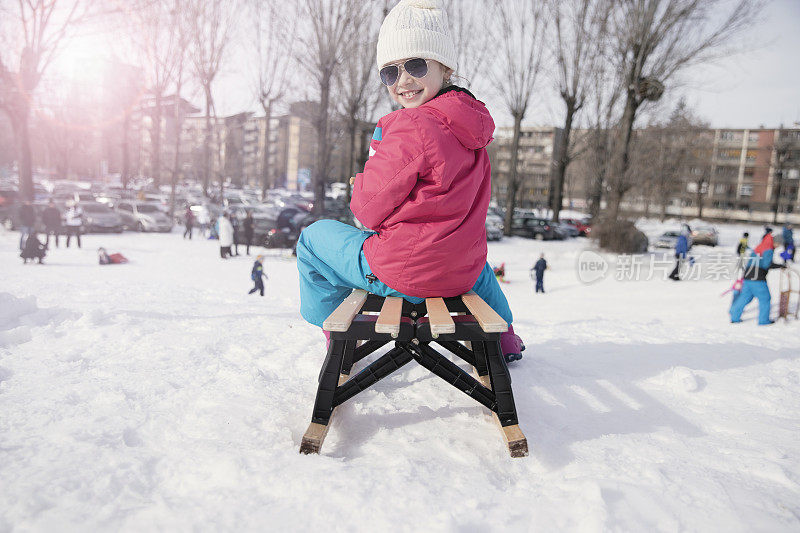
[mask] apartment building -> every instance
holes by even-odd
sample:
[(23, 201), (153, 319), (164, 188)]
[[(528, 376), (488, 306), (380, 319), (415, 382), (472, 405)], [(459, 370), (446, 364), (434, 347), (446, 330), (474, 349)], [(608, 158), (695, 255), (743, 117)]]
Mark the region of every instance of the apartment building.
[[(556, 157), (561, 143), (561, 129), (550, 127), (530, 127), (521, 129), (517, 169), (521, 185), (517, 193), (517, 206), (523, 208), (540, 208), (548, 206), (551, 189), (551, 177), (554, 157)], [(508, 178), (511, 168), (513, 128), (502, 127), (495, 130), (495, 138), (488, 148), (492, 169), (492, 196), (500, 205), (504, 205), (508, 189)]]

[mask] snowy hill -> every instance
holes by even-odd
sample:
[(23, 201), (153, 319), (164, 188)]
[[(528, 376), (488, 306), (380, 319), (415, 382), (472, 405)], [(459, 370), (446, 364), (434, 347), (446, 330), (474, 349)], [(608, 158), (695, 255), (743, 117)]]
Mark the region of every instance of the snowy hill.
[[(179, 234), (88, 235), (82, 249), (52, 249), (43, 266), (21, 264), (17, 233), (0, 232), (0, 531), (286, 530), (383, 531), (797, 531), (800, 527), (800, 321), (757, 327), (755, 302), (746, 310), (743, 324), (728, 323), (727, 279), (663, 280), (672, 259), (647, 255), (639, 281), (625, 279), (625, 260), (599, 255), (609, 264), (606, 277), (588, 285), (577, 277), (586, 239), (544, 243), (514, 238), (490, 244), (490, 262), (506, 262), (506, 292), (515, 315), (515, 328), (527, 344), (525, 358), (511, 367), (517, 408), (532, 451), (529, 458), (510, 460), (494, 423), (475, 402), (413, 363), (340, 407), (320, 456), (298, 455), (299, 441), (309, 421), (325, 347), (322, 333), (299, 318), (296, 264), (282, 252), (267, 251), (267, 296), (248, 295), (251, 258), (219, 259), (216, 241), (184, 241)], [(721, 227), (721, 248), (696, 247), (697, 264), (712, 265), (721, 251), (731, 252), (743, 227)], [(527, 271), (542, 251), (549, 262), (544, 295), (535, 295)], [(125, 253), (131, 264), (98, 267), (95, 249)], [(664, 226), (650, 221), (643, 226), (652, 239)], [(777, 306), (778, 273), (772, 273), (773, 307)]]

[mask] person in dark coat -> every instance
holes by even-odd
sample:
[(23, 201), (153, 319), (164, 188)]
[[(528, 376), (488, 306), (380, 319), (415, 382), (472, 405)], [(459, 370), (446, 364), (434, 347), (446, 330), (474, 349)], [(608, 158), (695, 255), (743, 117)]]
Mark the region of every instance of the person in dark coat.
[(54, 236), (55, 246), (58, 247), (59, 236), (62, 231), (61, 213), (55, 205), (54, 200), (50, 200), (47, 207), (44, 210), (42, 214), (42, 219), (45, 227), (46, 237), (46, 245), (49, 249), (49, 242), (51, 233)]
[(241, 236), (240, 221), (235, 213), (231, 212), (229, 218), (233, 228), (233, 246), (231, 255), (236, 256), (240, 255), (238, 251), (238, 245), (241, 241)]
[(254, 233), (254, 222), (252, 212), (248, 211), (242, 225), (243, 227), (244, 238), (246, 246), (246, 254), (250, 256), (250, 246), (251, 246)]
[(677, 240), (675, 248), (675, 252), (676, 264), (673, 270), (669, 276), (669, 278), (676, 281), (680, 280), (680, 268), (687, 255), (689, 248), (689, 243), (688, 234), (686, 231), (682, 231)]
[(27, 237), (25, 245), (21, 252), (20, 256), (27, 264), (28, 259), (32, 260), (36, 259), (41, 264), (46, 254), (46, 246), (38, 240), (36, 233), (33, 230)]
[(20, 231), (20, 239), (19, 246), (20, 250), (24, 249), (28, 237), (34, 230), (36, 219), (36, 214), (34, 209), (30, 202), (26, 200), (18, 209), (18, 216)]
[(543, 282), (543, 278), (544, 272), (547, 268), (547, 263), (544, 258), (544, 254), (542, 253), (539, 259), (531, 269), (531, 273), (535, 275), (536, 286), (535, 291), (537, 293), (544, 293)]
[(185, 219), (185, 230), (182, 238), (188, 237), (191, 241), (192, 237), (192, 233), (195, 221), (195, 216), (190, 206), (187, 206), (184, 217)]
[(258, 255), (254, 264), (251, 273), (251, 280), (255, 283), (254, 287), (250, 290), (248, 294), (252, 294), (257, 291), (260, 291), (260, 294), (263, 298), (264, 294), (264, 286), (263, 279), (267, 277), (263, 270), (263, 255)]

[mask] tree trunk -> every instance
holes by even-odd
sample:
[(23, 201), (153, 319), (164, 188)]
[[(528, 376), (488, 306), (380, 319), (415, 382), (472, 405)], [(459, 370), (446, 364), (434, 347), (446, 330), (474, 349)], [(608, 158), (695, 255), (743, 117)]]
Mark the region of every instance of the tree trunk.
[(175, 123), (175, 151), (171, 179), (170, 214), (174, 221), (175, 209), (176, 185), (180, 169), (180, 153), (182, 128), (181, 107), (181, 97), (180, 97), (182, 85), (183, 65), (182, 61), (180, 62), (176, 83), (175, 106), (175, 113), (174, 117)]
[(696, 200), (698, 208), (698, 213), (697, 217), (701, 219), (703, 211), (703, 194), (702, 190), (705, 180), (700, 180), (697, 184), (697, 193)]
[(19, 110), (15, 117), (11, 122), (13, 130), (19, 141), (19, 191), (25, 200), (34, 201), (34, 195), (32, 169), (32, 157), (30, 141), (29, 120), (29, 106), (25, 103), (20, 102)]
[(152, 116), (151, 135), (152, 144), (151, 163), (151, 173), (154, 185), (157, 190), (161, 183), (160, 161), (161, 149), (161, 129), (162, 107), (162, 101), (163, 97), (160, 91), (157, 91), (155, 97), (155, 108)]
[(271, 143), (270, 139), (271, 133), (271, 118), (272, 100), (262, 100), (261, 104), (265, 114), (265, 133), (264, 148), (262, 156), (262, 167), (261, 171), (262, 185), (262, 199), (266, 199), (267, 191), (274, 186), (271, 179), (271, 168), (270, 163)]
[(122, 150), (122, 171), (121, 178), (123, 190), (127, 190), (130, 178), (130, 151), (129, 140), (130, 118), (130, 113), (126, 110), (123, 120), (122, 127), (123, 128), (122, 135), (123, 135), (121, 148)]
[(560, 213), (563, 203), (563, 193), (566, 170), (570, 162), (569, 147), (572, 125), (576, 108), (575, 104), (571, 101), (565, 100), (566, 108), (566, 114), (559, 154), (556, 163), (556, 169), (553, 190), (553, 200), (551, 207), (553, 214), (552, 219), (557, 222), (559, 221)]
[(608, 213), (608, 222), (615, 223), (618, 219), (620, 211), (620, 205), (625, 194), (630, 188), (626, 182), (628, 169), (630, 164), (630, 147), (636, 111), (639, 105), (632, 89), (628, 89), (625, 108), (620, 123), (620, 141), (617, 147), (617, 153), (615, 157), (614, 174), (612, 177), (614, 185), (611, 192), (611, 208)]
[(512, 150), (509, 176), (508, 177), (508, 183), (506, 195), (506, 210), (504, 224), (504, 232), (506, 236), (511, 236), (511, 224), (516, 204), (516, 194), (519, 187), (518, 178), (518, 163), (521, 123), (524, 116), (521, 112), (514, 115), (514, 125), (512, 143)]
[(203, 147), (203, 193), (207, 198), (211, 171), (210, 166), (211, 121), (211, 112), (212, 98), (210, 88), (207, 84), (204, 88), (206, 102), (205, 125), (205, 131)]
[(777, 187), (775, 193), (775, 199), (773, 205), (773, 216), (772, 223), (777, 224), (781, 198), (783, 181), (782, 177), (783, 171), (781, 166), (780, 168), (776, 170), (777, 178)]
[(328, 113), (331, 72), (325, 71), (320, 86), (320, 102), (316, 124), (317, 132), (317, 148), (316, 167), (313, 176), (314, 206), (314, 213), (319, 214), (323, 213), (325, 193), (325, 181), (327, 176), (328, 128)]
[(345, 199), (348, 206), (350, 202), (352, 194), (352, 186), (349, 178), (355, 176), (357, 164), (357, 155), (356, 142), (358, 125), (358, 121), (355, 118), (352, 113), (348, 125), (349, 140), (348, 151), (348, 176)]

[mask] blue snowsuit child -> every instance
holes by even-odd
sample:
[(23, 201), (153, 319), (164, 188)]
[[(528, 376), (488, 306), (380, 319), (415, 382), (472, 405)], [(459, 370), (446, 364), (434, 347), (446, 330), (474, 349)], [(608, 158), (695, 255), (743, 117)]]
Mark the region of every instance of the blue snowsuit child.
[(793, 231), (790, 225), (786, 224), (783, 229), (782, 234), (785, 252), (792, 261), (794, 260), (795, 250), (795, 245), (793, 237)]
[(772, 263), (774, 253), (772, 236), (769, 232), (755, 251), (751, 251), (744, 268), (742, 290), (734, 298), (729, 311), (732, 323), (742, 322), (741, 317), (743, 310), (755, 297), (759, 301), (759, 310), (758, 325), (765, 325), (773, 323), (770, 317), (771, 296), (766, 281), (766, 275), (771, 268), (780, 268), (784, 266)]
[(264, 287), (263, 278), (267, 277), (263, 270), (263, 263), (262, 265), (263, 256), (259, 255), (256, 259), (253, 266), (251, 273), (251, 278), (255, 285), (249, 292), (248, 294), (252, 294), (257, 291), (260, 291), (260, 294), (263, 298), (264, 294)]
[(679, 276), (681, 264), (686, 257), (689, 249), (688, 238), (685, 232), (682, 232), (676, 241), (675, 252), (676, 264), (673, 271), (668, 277), (676, 281), (681, 279)]

